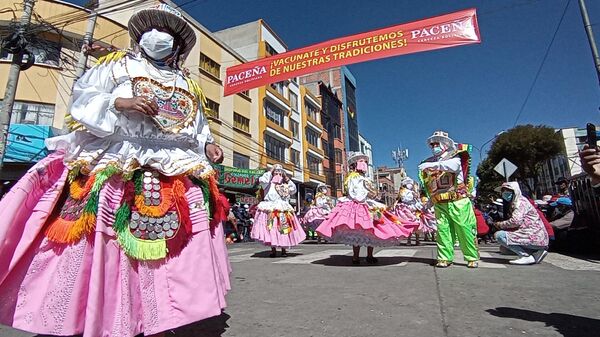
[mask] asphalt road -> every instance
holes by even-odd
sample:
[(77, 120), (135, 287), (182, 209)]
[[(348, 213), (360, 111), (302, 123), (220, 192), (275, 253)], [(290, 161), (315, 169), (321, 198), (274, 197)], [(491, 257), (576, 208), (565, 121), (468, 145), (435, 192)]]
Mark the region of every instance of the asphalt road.
[[(343, 245), (306, 243), (291, 251), (288, 258), (269, 258), (267, 248), (255, 243), (230, 245), (230, 257), (233, 269), (232, 290), (228, 296), (228, 307), (222, 315), (178, 329), (169, 335), (180, 337), (221, 336), (277, 336), (281, 337), (324, 336), (562, 336), (574, 337), (600, 336), (600, 261), (551, 253), (542, 264), (533, 266), (514, 266), (507, 263), (512, 257), (498, 254), (496, 246), (481, 246), (482, 262), (479, 269), (467, 269), (459, 256), (456, 264), (446, 269), (432, 268), (435, 246), (426, 243), (418, 247), (394, 247), (376, 250), (380, 264), (353, 266), (350, 261), (351, 249)], [(0, 326), (0, 337), (23, 337), (32, 335)]]

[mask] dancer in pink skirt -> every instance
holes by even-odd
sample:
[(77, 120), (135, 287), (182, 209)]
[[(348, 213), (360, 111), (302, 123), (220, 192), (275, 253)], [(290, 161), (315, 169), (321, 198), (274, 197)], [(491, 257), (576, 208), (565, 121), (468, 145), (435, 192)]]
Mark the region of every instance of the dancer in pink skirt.
[(229, 288), (229, 267), (219, 219), (209, 220), (218, 192), (210, 162), (222, 161), (222, 150), (214, 143), (202, 110), (203, 95), (197, 84), (182, 74), (179, 66), (197, 42), (194, 31), (177, 11), (163, 3), (138, 12), (129, 20), (129, 34), (137, 45), (135, 50), (115, 52), (102, 59), (74, 84), (71, 112), (73, 132), (67, 135), (49, 139), (46, 146), (55, 152), (35, 165), (0, 201), (0, 323), (35, 333), (47, 335), (79, 335), (95, 337), (163, 336), (165, 331), (220, 314), (225, 305), (225, 295)]
[(289, 203), (290, 196), (296, 192), (296, 186), (286, 174), (281, 165), (275, 164), (271, 170), (264, 173), (259, 179), (259, 181), (264, 192), (264, 198), (258, 205), (251, 233), (252, 238), (258, 240), (271, 247), (270, 257), (276, 257), (276, 247), (281, 247), (283, 257), (287, 256), (286, 248), (296, 246), (306, 238), (306, 234), (300, 225), (295, 213), (294, 209)]
[(388, 212), (385, 205), (370, 199), (378, 194), (370, 180), (364, 176), (368, 167), (368, 157), (360, 152), (350, 152), (348, 156), (348, 163), (350, 171), (345, 181), (345, 197), (339, 198), (337, 204), (328, 217), (317, 229), (320, 234), (331, 239), (335, 242), (348, 244), (353, 246), (353, 253), (352, 264), (360, 264), (359, 255), (361, 246), (367, 246), (367, 263), (372, 264), (377, 263), (377, 259), (373, 255), (373, 247), (398, 245), (400, 239), (408, 236), (418, 226), (418, 222), (401, 219)]
[(302, 223), (308, 231), (310, 236), (318, 237), (318, 242), (321, 242), (321, 237), (316, 233), (316, 229), (326, 218), (334, 206), (335, 199), (328, 195), (328, 189), (327, 185), (321, 184), (317, 187), (317, 192), (310, 208), (306, 213), (301, 220)]
[[(392, 213), (402, 220), (409, 222), (421, 224), (419, 216), (419, 213), (422, 208), (418, 194), (414, 189), (414, 182), (411, 178), (407, 177), (402, 180), (396, 203), (392, 209)], [(420, 244), (419, 230), (422, 228), (418, 227), (408, 236), (407, 244), (410, 245), (412, 236), (415, 236), (416, 240), (416, 245)]]

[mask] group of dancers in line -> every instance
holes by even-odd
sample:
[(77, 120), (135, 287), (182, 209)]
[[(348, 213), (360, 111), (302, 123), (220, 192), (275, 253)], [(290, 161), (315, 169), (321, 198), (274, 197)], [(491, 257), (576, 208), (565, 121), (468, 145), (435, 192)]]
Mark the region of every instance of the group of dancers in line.
[(289, 202), (290, 194), (296, 192), (296, 187), (280, 165), (275, 165), (260, 178), (261, 187), (265, 190), (265, 199), (259, 203), (251, 237), (272, 247), (270, 257), (275, 257), (277, 247), (281, 247), (283, 256), (287, 256), (286, 248), (297, 245), (306, 238), (305, 229), (335, 243), (344, 243), (353, 247), (352, 264), (360, 264), (360, 247), (367, 247), (366, 263), (374, 264), (378, 261), (373, 255), (373, 247), (398, 246), (401, 240), (416, 235), (420, 232), (433, 240), (441, 224), (441, 237), (437, 237), (438, 251), (437, 267), (446, 267), (452, 264), (454, 256), (454, 244), (456, 240), (463, 251), (468, 267), (477, 268), (479, 256), (476, 240), (476, 222), (471, 203), (472, 181), (469, 177), (470, 149), (468, 145), (456, 144), (444, 131), (436, 131), (427, 141), (434, 154), (419, 166), (420, 177), (426, 196), (420, 197), (414, 181), (408, 177), (403, 180), (395, 205), (390, 208), (374, 199), (378, 194), (371, 180), (365, 176), (368, 166), (368, 157), (360, 152), (349, 152), (348, 157), (349, 171), (344, 183), (344, 196), (336, 200), (327, 194), (327, 186), (319, 185), (311, 207), (301, 219), (297, 218)]
[[(46, 144), (51, 154), (34, 165), (0, 201), (0, 324), (42, 335), (97, 337), (164, 336), (166, 331), (221, 314), (226, 305), (225, 297), (231, 287), (230, 278), (231, 268), (227, 255), (222, 224), (225, 218), (218, 210), (220, 196), (212, 164), (223, 162), (223, 152), (212, 136), (204, 111), (205, 98), (199, 85), (182, 70), (182, 64), (196, 46), (196, 33), (180, 12), (165, 4), (155, 4), (137, 12), (129, 19), (128, 30), (133, 45), (131, 49), (113, 52), (102, 58), (74, 84), (70, 109), (70, 133), (47, 139)], [(345, 194), (316, 228), (317, 232), (333, 241), (353, 245), (352, 263), (359, 264), (360, 246), (367, 246), (367, 263), (377, 263), (372, 247), (396, 245), (418, 228), (430, 228), (433, 217), (412, 211), (410, 203), (398, 205), (392, 211), (372, 199), (377, 193), (365, 175), (368, 157), (360, 153), (350, 153), (348, 160), (350, 170), (344, 184)], [(475, 220), (465, 184), (469, 173), (466, 152), (442, 132), (436, 132), (427, 142), (435, 155), (419, 166), (423, 187), (435, 208), (439, 267), (449, 266), (453, 259), (453, 234), (457, 236), (470, 267), (476, 267), (478, 256), (474, 238)], [(288, 200), (297, 188), (278, 165), (259, 178), (266, 194), (257, 208), (251, 236), (271, 246), (273, 257), (277, 247), (293, 247), (307, 237)]]
[(296, 191), (295, 185), (287, 176), (281, 165), (276, 164), (259, 179), (265, 195), (263, 201), (258, 204), (258, 212), (253, 226), (252, 237), (272, 247), (270, 257), (276, 257), (276, 247), (281, 247), (283, 257), (287, 256), (286, 248), (296, 245), (305, 239), (308, 232), (308, 238), (321, 238), (338, 243), (343, 243), (354, 246), (352, 264), (360, 264), (359, 253), (361, 245), (367, 247), (367, 263), (376, 263), (377, 259), (373, 255), (373, 247), (400, 245), (400, 239), (408, 238), (409, 242), (412, 236), (416, 236), (416, 242), (419, 243), (419, 233), (435, 241), (436, 221), (432, 206), (426, 196), (420, 197), (417, 186), (411, 178), (407, 177), (402, 180), (400, 189), (394, 206), (389, 208), (385, 205), (372, 199), (379, 195), (372, 182), (365, 176), (369, 158), (360, 152), (350, 152), (348, 159), (349, 173), (344, 184), (345, 196), (337, 199), (329, 195), (328, 187), (324, 184), (319, 185), (309, 208), (301, 219), (295, 216), (293, 208), (289, 203), (290, 195)]

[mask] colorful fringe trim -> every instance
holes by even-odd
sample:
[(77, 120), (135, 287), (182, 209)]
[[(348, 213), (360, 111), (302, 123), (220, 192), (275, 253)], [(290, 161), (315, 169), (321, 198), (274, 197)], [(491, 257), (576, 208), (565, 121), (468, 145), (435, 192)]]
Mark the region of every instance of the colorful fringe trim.
[(293, 215), (293, 211), (286, 211), (274, 210), (269, 214), (269, 218), (267, 224), (267, 229), (270, 230), (276, 225), (278, 230), (281, 234), (287, 235), (292, 232), (292, 230), (296, 229), (296, 224)]

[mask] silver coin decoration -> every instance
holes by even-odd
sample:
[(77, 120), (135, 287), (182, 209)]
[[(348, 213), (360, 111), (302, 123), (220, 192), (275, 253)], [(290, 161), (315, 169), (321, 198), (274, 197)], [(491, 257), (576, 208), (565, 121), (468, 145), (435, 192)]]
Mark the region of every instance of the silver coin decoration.
[(144, 184), (150, 184), (152, 182), (152, 178), (148, 177), (145, 177), (143, 180)]
[(175, 230), (179, 227), (179, 223), (175, 222), (173, 222), (170, 224), (170, 228), (174, 230)]
[(144, 171), (144, 176), (147, 177), (151, 177), (152, 175), (152, 173), (148, 171), (146, 171), (145, 173)]

